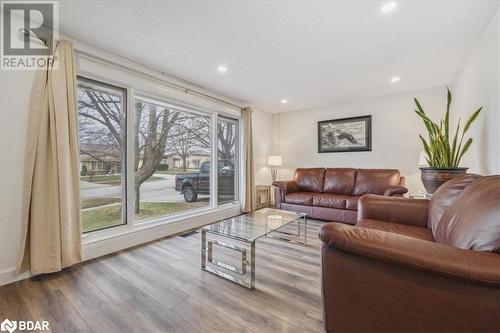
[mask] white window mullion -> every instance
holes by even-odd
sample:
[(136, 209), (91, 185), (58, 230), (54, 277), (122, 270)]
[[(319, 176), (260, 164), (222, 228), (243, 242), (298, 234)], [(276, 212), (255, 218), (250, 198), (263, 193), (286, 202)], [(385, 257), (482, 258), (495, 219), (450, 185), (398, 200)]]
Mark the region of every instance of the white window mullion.
[(246, 174), (246, 161), (244, 145), (245, 141), (243, 141), (249, 139), (243, 137), (243, 130), (244, 126), (242, 118), (238, 118), (237, 138), (237, 142), (236, 146), (238, 150), (236, 154), (238, 161), (238, 167), (235, 173), (237, 178), (235, 182), (237, 186), (236, 192), (238, 196), (237, 201), (241, 203), (244, 202), (245, 198), (246, 188), (246, 184), (244, 175)]
[(218, 124), (218, 116), (215, 112), (211, 117), (212, 121), (211, 132), (212, 133), (211, 142), (212, 146), (211, 161), (211, 187), (210, 191), (211, 195), (210, 194), (211, 207), (217, 207), (218, 203), (218, 140), (217, 136)]
[(126, 173), (127, 205), (127, 224), (129, 228), (133, 228), (134, 222), (134, 213), (135, 193), (134, 189), (135, 173), (134, 169), (135, 165), (135, 154), (134, 145), (135, 135), (134, 131), (135, 117), (134, 94), (135, 95), (134, 89), (129, 88), (127, 96), (126, 130)]

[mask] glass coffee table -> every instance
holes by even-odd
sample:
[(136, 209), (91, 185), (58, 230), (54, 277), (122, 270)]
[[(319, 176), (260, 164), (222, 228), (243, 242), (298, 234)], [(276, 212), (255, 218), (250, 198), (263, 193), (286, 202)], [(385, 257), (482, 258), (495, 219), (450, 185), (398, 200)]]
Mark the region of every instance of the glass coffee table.
[[(263, 236), (302, 245), (307, 247), (307, 218), (305, 214), (269, 208), (222, 220), (202, 228), (201, 253), (201, 269), (207, 271), (253, 290), (255, 283), (255, 241)], [(238, 255), (239, 266), (225, 262), (223, 258), (215, 258), (214, 253), (215, 246)], [(297, 227), (293, 226), (296, 222)]]

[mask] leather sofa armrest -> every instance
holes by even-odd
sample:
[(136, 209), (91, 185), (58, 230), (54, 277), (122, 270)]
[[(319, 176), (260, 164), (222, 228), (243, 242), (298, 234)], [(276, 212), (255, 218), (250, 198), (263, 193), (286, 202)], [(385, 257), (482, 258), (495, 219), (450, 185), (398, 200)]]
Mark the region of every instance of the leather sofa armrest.
[(387, 232), (346, 225), (338, 223), (329, 223), (321, 228), (319, 236), (324, 245), (353, 254), (406, 266), (413, 269), (422, 270), (476, 283), (500, 286), (500, 255), (488, 252), (479, 252), (461, 249), (443, 244), (428, 241), (409, 237)]
[(358, 203), (358, 220), (365, 218), (403, 224), (422, 227), (426, 227), (427, 223), (427, 210), (429, 201), (425, 199), (414, 199), (398, 197), (391, 197), (367, 194), (362, 196)]
[[(274, 181), (271, 185), (276, 186), (279, 191), (279, 195), (280, 202), (284, 202), (285, 198), (286, 195), (298, 191), (297, 184), (293, 181)], [(278, 201), (278, 196), (276, 196), (276, 201)]]
[(408, 190), (406, 187), (402, 186), (390, 186), (392, 187), (388, 187), (384, 192), (384, 196), (401, 196), (409, 191)]

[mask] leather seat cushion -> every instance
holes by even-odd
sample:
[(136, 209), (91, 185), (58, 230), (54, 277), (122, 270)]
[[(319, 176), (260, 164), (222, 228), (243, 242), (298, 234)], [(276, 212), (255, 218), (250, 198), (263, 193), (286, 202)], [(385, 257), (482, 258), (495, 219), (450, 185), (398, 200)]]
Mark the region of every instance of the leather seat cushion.
[(346, 207), (346, 201), (348, 197), (349, 196), (336, 194), (326, 193), (320, 193), (322, 194), (318, 194), (314, 195), (313, 200), (313, 206), (325, 207), (330, 208), (345, 209)]
[(356, 226), (371, 229), (389, 232), (401, 235), (424, 240), (429, 241), (434, 241), (431, 229), (402, 224), (370, 219), (360, 219), (356, 224)]
[(393, 169), (358, 169), (356, 173), (356, 181), (354, 190), (353, 195), (361, 195), (369, 193), (374, 194), (383, 195), (385, 191), (388, 187), (395, 186), (399, 185), (400, 179), (400, 171)]
[(441, 186), (437, 189), (429, 203), (428, 214), (428, 224), (431, 228), (435, 236), (436, 234), (439, 223), (445, 212), (455, 201), (464, 190), (466, 188), (472, 183), (482, 176), (475, 174), (466, 174), (454, 178)]
[(500, 175), (482, 177), (468, 185), (448, 209), (444, 213), (437, 227), (434, 237), (437, 242), (458, 247), (458, 248), (477, 251), (488, 251), (500, 253)]
[(319, 193), (323, 191), (323, 186), (325, 170), (324, 168), (297, 168), (294, 175), (294, 180), (297, 185), (299, 191), (310, 192), (317, 192)]
[(288, 194), (285, 197), (285, 202), (291, 204), (303, 205), (312, 206), (313, 202), (313, 196), (317, 195), (317, 193), (311, 192), (296, 192)]
[(349, 210), (357, 211), (358, 207), (358, 202), (361, 197), (362, 196), (348, 196), (346, 202), (346, 209)]
[(356, 174), (356, 169), (350, 168), (328, 168), (325, 172), (323, 190), (323, 192), (339, 194), (351, 195), (354, 190)]

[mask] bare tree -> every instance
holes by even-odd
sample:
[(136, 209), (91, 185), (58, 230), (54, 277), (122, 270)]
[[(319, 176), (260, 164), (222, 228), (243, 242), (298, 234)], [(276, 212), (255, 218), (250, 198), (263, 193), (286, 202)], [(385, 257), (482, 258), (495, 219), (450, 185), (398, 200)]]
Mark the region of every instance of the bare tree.
[[(208, 151), (211, 146), (211, 121), (209, 117), (199, 116), (146, 102), (136, 101), (135, 106), (134, 141), (135, 158), (134, 163), (134, 186), (135, 198), (134, 207), (135, 213), (140, 213), (140, 189), (142, 184), (154, 174), (165, 155), (167, 147), (181, 157), (183, 170), (186, 170), (188, 157), (197, 151)], [(81, 84), (78, 90), (79, 97), (78, 101), (80, 120), (80, 142), (98, 148), (104, 153), (116, 155), (119, 162), (126, 149), (124, 142), (125, 125), (121, 96), (110, 91), (97, 89), (91, 85)], [(217, 133), (218, 160), (230, 160), (234, 159), (236, 148), (236, 126), (229, 122), (219, 121)], [(82, 154), (95, 155), (95, 149), (86, 151), (82, 148)]]
[(218, 136), (218, 160), (230, 160), (234, 159), (235, 155), (236, 145), (236, 126), (232, 123), (221, 121), (218, 125), (217, 138)]
[(135, 151), (135, 165), (134, 163), (135, 177), (134, 187), (135, 195), (135, 213), (139, 213), (140, 209), (140, 188), (143, 183), (152, 176), (157, 169), (161, 161), (164, 157), (168, 139), (176, 122), (181, 117), (179, 112), (152, 104), (138, 101), (136, 105), (135, 140), (134, 139)]
[[(135, 179), (134, 185), (135, 197), (135, 214), (140, 212), (140, 186), (153, 175), (165, 153), (167, 140), (172, 128), (179, 116), (179, 112), (147, 103), (136, 102), (136, 118), (134, 126), (135, 132), (134, 146), (135, 150), (135, 159), (134, 163)], [(105, 91), (101, 91), (85, 85), (81, 85), (78, 91), (79, 95), (80, 135), (80, 141), (120, 152), (124, 152), (126, 148), (124, 144), (124, 126), (121, 97)], [(82, 153), (89, 154), (84, 151)]]
[[(222, 120), (219, 120), (217, 130), (218, 160), (233, 160), (236, 152), (236, 126), (234, 123)], [(210, 133), (210, 120), (211, 119), (207, 118), (202, 120), (206, 123), (205, 126), (199, 127), (199, 133), (203, 134), (199, 136), (197, 140), (200, 147), (210, 148), (211, 144)]]
[(173, 150), (181, 159), (183, 172), (187, 170), (187, 161), (189, 156), (196, 152), (209, 149), (210, 147), (210, 125), (208, 117), (192, 116), (187, 116), (182, 121), (178, 121), (174, 127), (173, 133), (169, 138), (169, 145)]

